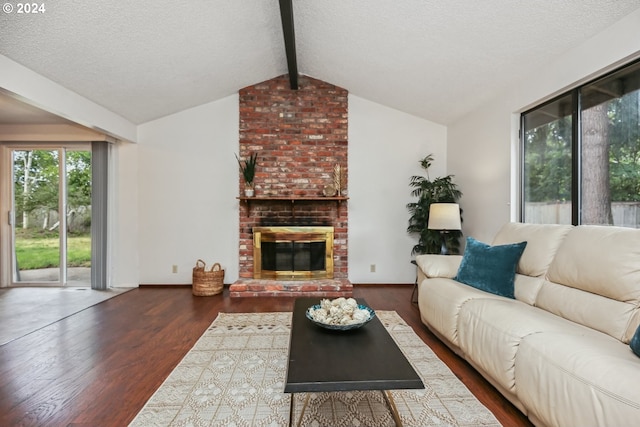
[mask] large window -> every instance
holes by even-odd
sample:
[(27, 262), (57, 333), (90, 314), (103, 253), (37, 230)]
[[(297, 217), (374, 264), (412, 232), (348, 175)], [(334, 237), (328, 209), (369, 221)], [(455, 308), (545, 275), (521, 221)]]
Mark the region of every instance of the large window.
[(598, 224), (640, 228), (640, 61), (573, 90), (522, 114), (522, 195), (521, 218), (523, 222), (536, 223), (580, 224)]

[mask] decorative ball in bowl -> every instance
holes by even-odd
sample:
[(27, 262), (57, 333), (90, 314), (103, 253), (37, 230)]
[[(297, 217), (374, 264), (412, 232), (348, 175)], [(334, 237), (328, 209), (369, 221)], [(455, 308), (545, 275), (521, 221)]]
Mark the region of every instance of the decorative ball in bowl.
[(333, 300), (323, 299), (320, 304), (313, 305), (307, 309), (306, 316), (310, 321), (319, 326), (326, 329), (342, 331), (350, 330), (362, 327), (375, 317), (375, 311), (367, 306), (359, 304), (352, 298), (338, 298)]

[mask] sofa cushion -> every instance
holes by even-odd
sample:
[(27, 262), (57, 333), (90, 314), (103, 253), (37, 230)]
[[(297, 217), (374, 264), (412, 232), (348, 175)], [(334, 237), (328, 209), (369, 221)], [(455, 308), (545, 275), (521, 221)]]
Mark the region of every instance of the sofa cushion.
[(456, 347), (458, 346), (458, 318), (459, 312), (463, 304), (468, 301), (474, 299), (504, 299), (502, 297), (485, 292), (463, 284), (448, 278), (430, 278), (422, 281), (419, 285), (419, 296), (418, 301), (420, 313), (422, 321)]
[(608, 226), (578, 226), (573, 229), (564, 240), (557, 253), (549, 269), (548, 277), (550, 281), (586, 291), (620, 301), (629, 302), (636, 304), (640, 303), (640, 229), (636, 229)]
[(514, 283), (514, 289), (515, 299), (526, 303), (529, 305), (534, 305), (538, 294), (544, 282), (543, 277), (533, 277), (516, 273)]
[(640, 357), (640, 326), (639, 326), (633, 336), (630, 342), (630, 347), (633, 352), (638, 356)]
[(505, 245), (493, 246), (480, 242), (471, 237), (467, 237), (466, 248), (456, 276), (456, 280), (484, 291), (510, 298), (514, 298), (514, 281), (517, 264), (528, 242), (523, 242)]
[(460, 309), (457, 321), (457, 339), (458, 345), (466, 358), (489, 375), (503, 388), (514, 394), (517, 385), (514, 370), (516, 355), (519, 351), (520, 343), (528, 336), (545, 332), (567, 333), (576, 335), (597, 336), (602, 334), (516, 300), (501, 299), (474, 299), (466, 301)]
[(526, 241), (527, 246), (519, 261), (517, 271), (519, 274), (536, 277), (544, 275), (548, 269), (559, 246), (567, 234), (574, 227), (570, 225), (544, 224), (507, 223), (497, 233), (492, 243), (494, 245), (501, 245)]
[(607, 335), (583, 336), (570, 333), (540, 333), (524, 337), (515, 358), (516, 395), (533, 417), (541, 421), (540, 425), (571, 426), (623, 426), (636, 425), (640, 419), (640, 394), (637, 389), (640, 382), (640, 359), (634, 356), (627, 346)]
[(634, 315), (637, 311), (637, 306), (627, 303), (604, 297), (600, 295), (547, 281), (545, 281), (538, 293), (535, 306), (577, 323), (584, 325), (609, 335), (628, 344), (634, 330), (629, 337), (624, 336), (629, 324), (633, 321)]
[(640, 229), (636, 229), (608, 226), (577, 226), (570, 231), (559, 248), (547, 274), (547, 278), (551, 282), (589, 294), (582, 296), (579, 291), (570, 294), (575, 296), (569, 300), (570, 293), (544, 285), (540, 292), (536, 305), (576, 322), (581, 323), (602, 331), (626, 343), (631, 339), (640, 321)]

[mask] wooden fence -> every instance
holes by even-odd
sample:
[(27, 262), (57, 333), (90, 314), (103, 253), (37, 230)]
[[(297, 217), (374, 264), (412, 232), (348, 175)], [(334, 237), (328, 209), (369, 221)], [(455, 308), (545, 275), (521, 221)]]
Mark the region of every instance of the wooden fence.
[[(525, 220), (527, 223), (550, 224), (571, 224), (571, 202), (560, 202), (558, 203), (527, 203), (525, 207)], [(612, 205), (613, 225), (632, 228), (640, 228), (640, 202), (614, 202)]]

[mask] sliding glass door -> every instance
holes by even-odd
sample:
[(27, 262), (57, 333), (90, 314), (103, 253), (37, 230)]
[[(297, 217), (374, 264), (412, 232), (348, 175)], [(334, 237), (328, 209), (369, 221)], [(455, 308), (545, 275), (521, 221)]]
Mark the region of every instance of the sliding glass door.
[(86, 146), (35, 148), (24, 146), (11, 149), (13, 191), (10, 217), (12, 237), (12, 284), (17, 285), (91, 286), (91, 150)]

